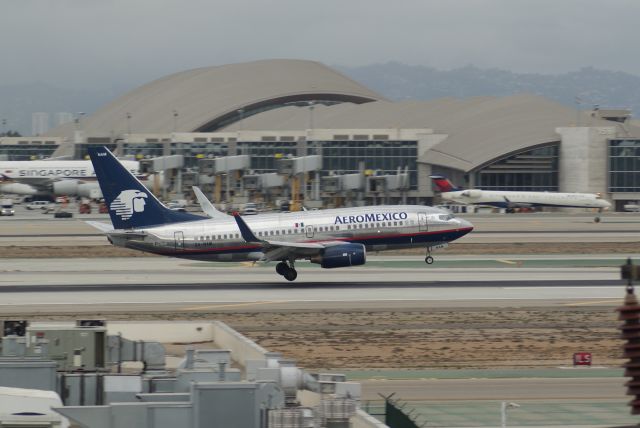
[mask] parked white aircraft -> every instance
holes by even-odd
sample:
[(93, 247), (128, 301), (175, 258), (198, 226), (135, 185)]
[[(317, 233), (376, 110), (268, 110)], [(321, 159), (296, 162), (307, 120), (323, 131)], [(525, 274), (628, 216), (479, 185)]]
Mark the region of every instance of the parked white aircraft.
[[(535, 207), (543, 206), (558, 207), (595, 208), (602, 212), (612, 205), (598, 194), (582, 193), (571, 193), (524, 191), (504, 191), (473, 189), (464, 189), (457, 187), (446, 177), (439, 175), (432, 175), (431, 177), (435, 185), (441, 193), (441, 197), (446, 200), (463, 204), (480, 205), (506, 208), (508, 212), (513, 212), (514, 208)], [(600, 219), (597, 215), (595, 219), (597, 223)]]
[(245, 219), (238, 214), (231, 216), (220, 213), (207, 203), (200, 191), (196, 194), (209, 218), (168, 209), (147, 190), (113, 155), (106, 147), (96, 147), (88, 149), (109, 211), (113, 227), (103, 223), (87, 222), (106, 234), (110, 242), (115, 245), (158, 254), (189, 259), (213, 261), (277, 261), (276, 272), (290, 281), (296, 280), (295, 260), (306, 259), (325, 268), (333, 268), (362, 265), (366, 262), (366, 252), (400, 248), (422, 247), (427, 250), (426, 263), (432, 263), (431, 249), (440, 247), (469, 233), (474, 228), (471, 224), (440, 209), (423, 206), (377, 206), (285, 213), (273, 213), (251, 216)]
[[(94, 169), (90, 160), (38, 160), (34, 161), (0, 161), (0, 193), (7, 193), (25, 195), (66, 195), (96, 198), (101, 197), (100, 187), (96, 180)], [(140, 164), (136, 161), (122, 161), (123, 165), (134, 174), (138, 174)]]

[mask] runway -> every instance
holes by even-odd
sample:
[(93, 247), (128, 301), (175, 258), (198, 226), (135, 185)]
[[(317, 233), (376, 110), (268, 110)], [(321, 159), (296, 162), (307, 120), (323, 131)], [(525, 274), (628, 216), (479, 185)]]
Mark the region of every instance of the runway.
[[(538, 306), (618, 304), (625, 294), (618, 267), (553, 267), (553, 259), (541, 268), (512, 267), (490, 268), (464, 268), (473, 261), (481, 265), (490, 261), (467, 258), (453, 262), (449, 255), (449, 263), (454, 267), (436, 268), (419, 263), (420, 258), (393, 260), (374, 258), (370, 266), (326, 271), (305, 263), (299, 263), (299, 280), (294, 283), (287, 282), (273, 272), (273, 266), (231, 265), (156, 258), (110, 259), (108, 263), (99, 259), (5, 259), (0, 262), (0, 312), (38, 311), (65, 312), (141, 310), (168, 311), (246, 310), (324, 308), (447, 307), (501, 307), (517, 305)], [(510, 267), (531, 258), (499, 261)]]

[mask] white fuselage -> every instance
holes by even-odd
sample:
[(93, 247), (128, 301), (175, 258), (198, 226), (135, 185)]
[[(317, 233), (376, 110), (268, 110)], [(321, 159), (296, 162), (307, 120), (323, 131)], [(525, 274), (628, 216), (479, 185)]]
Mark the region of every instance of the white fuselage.
[(612, 205), (597, 194), (578, 193), (541, 192), (525, 191), (498, 191), (475, 189), (468, 189), (441, 193), (442, 198), (446, 200), (464, 204), (484, 205), (509, 208), (542, 206), (561, 207), (593, 208), (606, 209)]
[[(52, 160), (40, 160), (36, 161), (6, 161), (0, 162), (0, 192), (31, 195), (38, 194), (45, 194), (89, 196), (93, 192), (99, 192), (99, 187), (91, 161), (77, 160), (64, 160), (60, 161)], [(139, 165), (138, 161), (120, 161), (133, 175), (138, 175)]]
[[(471, 231), (473, 227), (470, 223), (439, 209), (425, 206), (372, 206), (365, 207), (282, 213), (272, 213), (243, 217), (247, 224), (259, 239), (299, 243), (310, 242), (328, 242), (363, 243), (368, 251), (380, 251), (389, 249), (417, 247), (434, 247), (457, 239)], [(109, 235), (113, 244), (150, 252), (189, 259), (226, 261), (260, 260), (263, 254), (259, 245), (245, 242), (234, 218), (226, 219), (206, 219), (114, 233)]]

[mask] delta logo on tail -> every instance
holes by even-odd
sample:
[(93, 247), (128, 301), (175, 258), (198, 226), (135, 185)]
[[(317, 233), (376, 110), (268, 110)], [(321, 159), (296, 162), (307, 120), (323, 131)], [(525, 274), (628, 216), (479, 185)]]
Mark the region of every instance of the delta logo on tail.
[(450, 192), (455, 191), (462, 190), (462, 188), (456, 186), (446, 177), (439, 175), (431, 175), (430, 177), (440, 192)]

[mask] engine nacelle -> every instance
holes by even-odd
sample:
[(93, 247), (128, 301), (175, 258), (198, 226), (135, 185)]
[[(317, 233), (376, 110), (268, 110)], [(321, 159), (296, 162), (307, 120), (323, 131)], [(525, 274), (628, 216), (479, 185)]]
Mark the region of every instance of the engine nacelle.
[(53, 193), (56, 195), (76, 195), (78, 190), (78, 186), (79, 184), (78, 180), (68, 179), (64, 179), (62, 180), (53, 182), (52, 187), (53, 185)]
[(478, 189), (472, 189), (468, 190), (465, 190), (462, 194), (462, 196), (468, 197), (474, 199), (480, 198), (482, 195), (482, 190)]
[(92, 199), (97, 199), (102, 198), (102, 193), (98, 182), (86, 182), (78, 185), (77, 191), (79, 196)]
[(363, 265), (366, 261), (366, 250), (363, 244), (354, 244), (346, 244), (327, 247), (320, 256), (315, 257), (310, 260), (311, 262), (320, 264), (322, 268), (336, 268)]
[(23, 195), (43, 195), (47, 193), (41, 192), (27, 184), (21, 183), (13, 183), (0, 183), (0, 193), (14, 194)]

